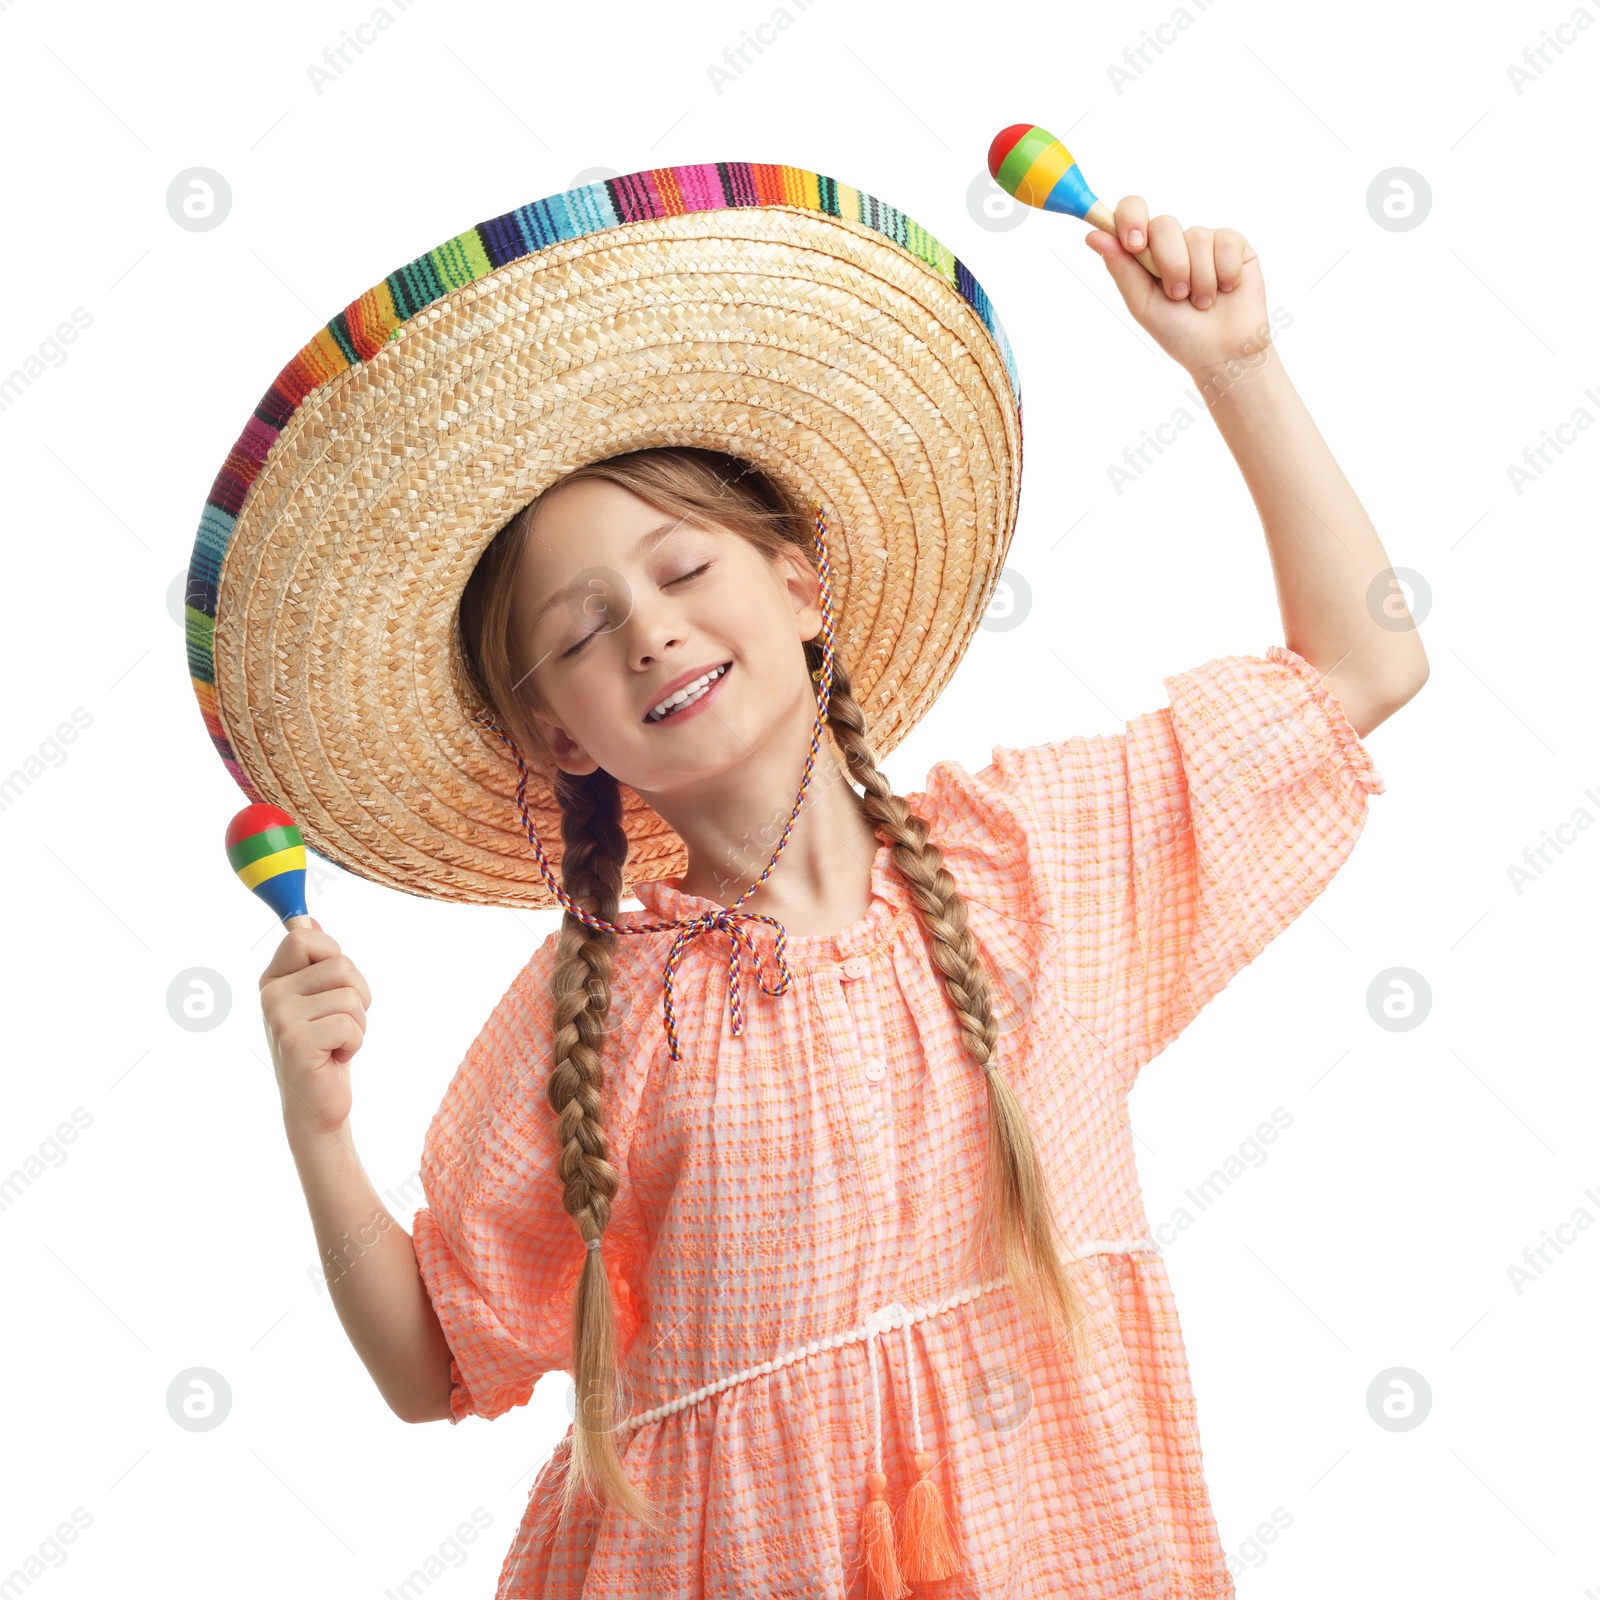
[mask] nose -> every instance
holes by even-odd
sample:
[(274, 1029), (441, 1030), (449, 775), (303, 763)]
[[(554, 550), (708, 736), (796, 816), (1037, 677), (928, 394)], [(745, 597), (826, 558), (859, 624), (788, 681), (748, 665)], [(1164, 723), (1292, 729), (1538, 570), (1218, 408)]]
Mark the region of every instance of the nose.
[(644, 670), (668, 658), (683, 647), (685, 631), (679, 618), (675, 616), (670, 598), (636, 589), (627, 616), (622, 624), (627, 657), (633, 670)]

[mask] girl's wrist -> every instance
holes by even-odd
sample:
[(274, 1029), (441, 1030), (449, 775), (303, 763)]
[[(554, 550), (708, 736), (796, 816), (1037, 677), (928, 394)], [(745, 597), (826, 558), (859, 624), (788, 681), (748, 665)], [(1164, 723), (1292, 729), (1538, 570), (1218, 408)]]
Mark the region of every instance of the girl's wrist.
[(348, 1119), (335, 1128), (329, 1128), (326, 1124), (292, 1116), (286, 1113), (284, 1117), (284, 1128), (291, 1151), (297, 1160), (306, 1157), (315, 1159), (329, 1154), (355, 1156), (355, 1151), (351, 1130)]
[(1222, 356), (1188, 368), (1189, 378), (1210, 411), (1225, 400), (1235, 407), (1242, 399), (1271, 404), (1289, 382), (1275, 345), (1269, 339), (1231, 356)]

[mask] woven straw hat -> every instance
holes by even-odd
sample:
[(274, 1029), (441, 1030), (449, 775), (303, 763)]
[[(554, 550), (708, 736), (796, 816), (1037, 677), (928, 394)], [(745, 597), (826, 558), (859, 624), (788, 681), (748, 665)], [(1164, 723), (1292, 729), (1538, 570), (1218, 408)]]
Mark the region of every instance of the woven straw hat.
[[(651, 169), (569, 191), (481, 223), (391, 273), (321, 328), (277, 375), (230, 452), (206, 499), (187, 580), (187, 645), (191, 677), (212, 742), (245, 794), (287, 810), (317, 853), (368, 879), (433, 899), (536, 908), (558, 904), (540, 873), (515, 801), (518, 767), (465, 686), (454, 629), (458, 600), (479, 555), (516, 511), (581, 463), (649, 446), (695, 445), (743, 456), (825, 514), (836, 640), (879, 755), (889, 753), (933, 704), (963, 654), (994, 590), (1015, 526), (1022, 457), (1021, 397), (1009, 344), (985, 293), (955, 255), (899, 210), (833, 179), (792, 166), (733, 162)], [(688, 858), (678, 834), (624, 784), (625, 886), (683, 874)], [(530, 769), (526, 805), (554, 871), (561, 852), (559, 805)]]

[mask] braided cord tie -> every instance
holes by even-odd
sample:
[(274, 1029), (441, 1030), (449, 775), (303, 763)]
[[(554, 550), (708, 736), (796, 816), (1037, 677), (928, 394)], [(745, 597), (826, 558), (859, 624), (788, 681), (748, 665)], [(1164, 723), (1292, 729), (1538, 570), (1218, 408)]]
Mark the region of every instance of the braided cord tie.
[[(743, 1011), (740, 989), (740, 944), (749, 948), (762, 991), (776, 998), (788, 992), (792, 976), (785, 957), (786, 936), (782, 923), (769, 915), (738, 911), (738, 907), (769, 877), (791, 834), (808, 787), (821, 741), (831, 690), (834, 664), (833, 603), (830, 571), (825, 540), (826, 524), (821, 505), (815, 505), (813, 542), (819, 559), (819, 586), (823, 617), (823, 661), (817, 673), (817, 708), (805, 768), (791, 813), (766, 867), (730, 907), (720, 907), (693, 917), (627, 927), (598, 917), (576, 904), (554, 877), (529, 816), (526, 803), (527, 767), (511, 736), (485, 715), (472, 720), (494, 730), (513, 752), (519, 769), (516, 798), (532, 848), (546, 883), (567, 912), (593, 929), (625, 934), (643, 934), (677, 927), (679, 931), (668, 953), (663, 974), (664, 1022), (672, 1060), (682, 1059), (676, 1023), (673, 983), (681, 957), (691, 941), (712, 928), (729, 936), (728, 999), (734, 1037), (743, 1034)], [(739, 922), (766, 922), (775, 930), (773, 958), (778, 974), (776, 982), (768, 984), (764, 960)], [(589, 1241), (588, 1248), (596, 1248), (599, 1241)]]

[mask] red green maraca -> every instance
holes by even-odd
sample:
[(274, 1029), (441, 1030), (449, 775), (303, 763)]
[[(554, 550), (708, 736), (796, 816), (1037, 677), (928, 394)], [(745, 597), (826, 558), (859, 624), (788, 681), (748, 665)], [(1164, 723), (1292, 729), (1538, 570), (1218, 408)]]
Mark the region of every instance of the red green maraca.
[[(1090, 189), (1077, 162), (1061, 141), (1038, 125), (1015, 124), (998, 133), (988, 151), (988, 170), (1000, 187), (1021, 202), (1043, 210), (1069, 214), (1117, 236), (1114, 214)], [(1153, 276), (1160, 276), (1148, 246), (1135, 255)]]
[(271, 804), (259, 803), (247, 806), (233, 817), (226, 832), (227, 856), (242, 883), (273, 909), (287, 928), (311, 923), (305, 899), (306, 852), (298, 826), (288, 814)]

